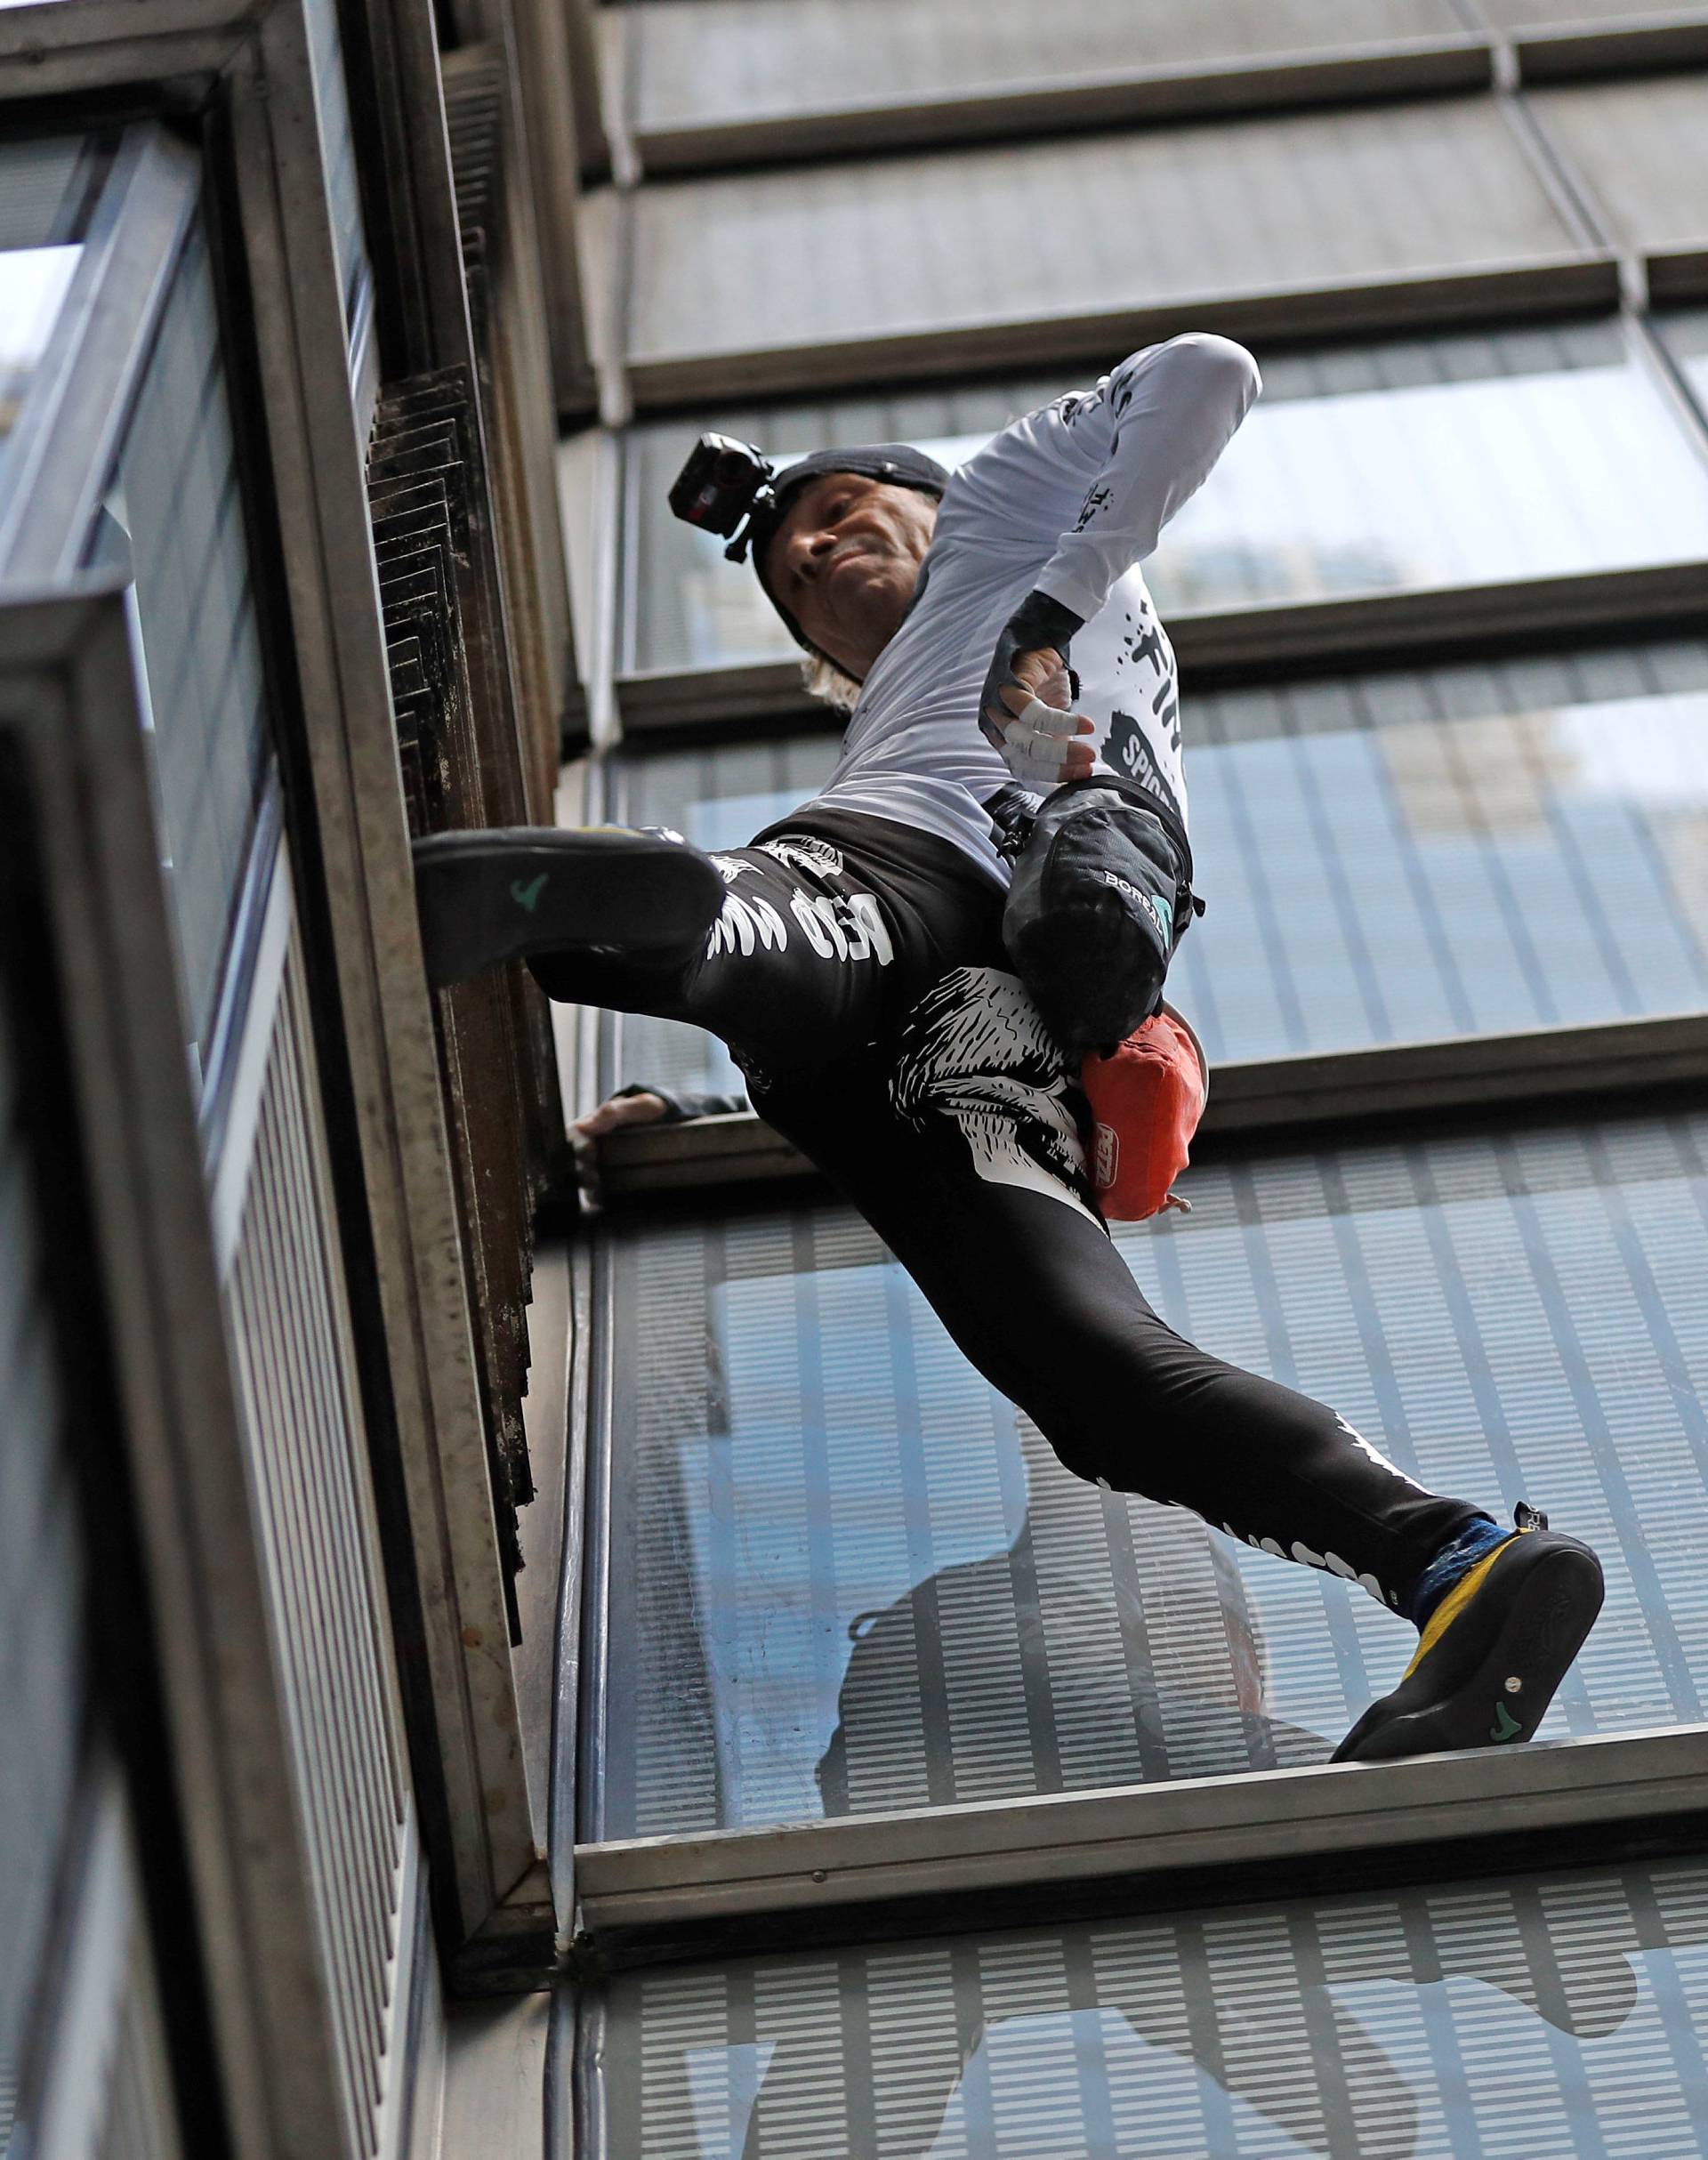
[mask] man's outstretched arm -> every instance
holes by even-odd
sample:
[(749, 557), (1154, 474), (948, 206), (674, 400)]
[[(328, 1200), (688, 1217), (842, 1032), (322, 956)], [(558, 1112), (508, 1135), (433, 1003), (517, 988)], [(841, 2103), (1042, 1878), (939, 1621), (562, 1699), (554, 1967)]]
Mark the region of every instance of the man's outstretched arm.
[(1190, 334), (1130, 357), (1085, 399), (1065, 399), (1006, 431), (974, 464), (972, 488), (1001, 496), (1003, 522), (1016, 537), (1047, 544), (1077, 488), (1084, 488), (1071, 528), (1055, 531), (1055, 544), (1033, 588), (1001, 633), (980, 697), (979, 723), (1017, 776), (1035, 785), (1067, 779), (1090, 765), (1089, 751), (1074, 738), (1090, 729), (1057, 708), (1068, 702), (1039, 682), (1068, 657), (1073, 635), (1103, 605), (1116, 580), (1154, 551), (1163, 527), (1202, 485), (1261, 390), (1257, 365), (1243, 348), (1218, 335)]

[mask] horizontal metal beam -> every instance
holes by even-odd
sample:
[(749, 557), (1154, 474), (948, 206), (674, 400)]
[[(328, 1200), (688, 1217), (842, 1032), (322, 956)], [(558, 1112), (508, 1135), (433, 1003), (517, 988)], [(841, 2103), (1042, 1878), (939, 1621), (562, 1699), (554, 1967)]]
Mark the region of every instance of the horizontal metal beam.
[(1640, 71), (1699, 64), (1708, 58), (1708, 8), (1656, 9), (1652, 14), (1586, 28), (1580, 23), (1516, 28), (1511, 35), (1521, 80), (1525, 85), (1624, 71)]
[[(1446, 640), (1457, 649), (1565, 633), (1697, 622), (1708, 606), (1708, 563), (1692, 562), (1590, 572), (1557, 577), (1306, 600), (1282, 600), (1225, 609), (1171, 612), (1167, 625), (1178, 659), (1194, 693), (1281, 667), (1293, 671), (1382, 656), (1397, 661), (1414, 653), (1438, 657)], [(804, 691), (798, 660), (785, 657), (737, 667), (634, 671), (619, 677), (616, 692), (624, 737), (738, 735), (761, 723), (798, 719), (807, 727), (834, 728), (839, 717)]]
[(12, 101), (216, 75), (253, 29), (254, 0), (150, 0), (141, 8), (135, 0), (38, 0), (38, 4), (0, 8), (0, 101)]
[(1618, 266), (1612, 252), (1584, 248), (1541, 259), (1418, 277), (1368, 276), (1334, 285), (1180, 296), (1160, 303), (753, 349), (643, 357), (627, 361), (626, 380), (636, 407), (683, 407), (721, 400), (848, 389), (1000, 370), (1108, 360), (1110, 356), (1195, 328), (1274, 343), (1613, 308), (1618, 304)]
[[(1212, 1159), (1215, 1140), (1293, 1128), (1592, 1096), (1599, 1100), (1708, 1080), (1708, 1014), (1687, 1014), (1217, 1064), (1197, 1144), (1199, 1160)], [(750, 1113), (618, 1132), (600, 1144), (600, 1185), (604, 1198), (619, 1202), (690, 1189), (816, 1175), (809, 1160)]]
[(1476, 88), (1493, 79), (1493, 40), (1469, 31), (1460, 36), (1313, 55), (1186, 62), (1058, 82), (1017, 83), (958, 95), (906, 97), (776, 114), (636, 125), (632, 140), (645, 173), (663, 174), (1007, 138), (1019, 131), (1031, 139), (1082, 129)]
[(1644, 259), (1649, 298), (1657, 304), (1678, 303), (1697, 301), (1708, 295), (1708, 248), (1683, 248), (1649, 254)]
[(1622, 1826), (1702, 1826), (1708, 1727), (1692, 1727), (1375, 1763), (1323, 1766), (780, 1825), (776, 1827), (579, 1845), (575, 1857), (582, 1930), (596, 1950), (602, 1936), (678, 1935), (715, 1927), (727, 1945), (757, 1922), (787, 1917), (805, 1941), (844, 1909), (975, 1901), (987, 1920), (1003, 1893), (1037, 1897), (1085, 1882), (1120, 1883), (1126, 1897), (1188, 1874), (1271, 1868), (1280, 1887), (1314, 1859), (1380, 1854), (1395, 1881), (1406, 1878), (1408, 1853), (1580, 1827), (1613, 1847)]

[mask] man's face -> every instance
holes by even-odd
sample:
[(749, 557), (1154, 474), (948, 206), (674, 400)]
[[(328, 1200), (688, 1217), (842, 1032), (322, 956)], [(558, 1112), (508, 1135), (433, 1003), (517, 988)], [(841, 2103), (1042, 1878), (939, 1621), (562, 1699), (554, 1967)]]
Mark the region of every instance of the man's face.
[(794, 499), (767, 548), (766, 568), (775, 596), (795, 618), (808, 640), (857, 679), (862, 681), (900, 622), (912, 598), (919, 568), (931, 540), (937, 516), (937, 502), (917, 490), (850, 474), (829, 473), (809, 482)]

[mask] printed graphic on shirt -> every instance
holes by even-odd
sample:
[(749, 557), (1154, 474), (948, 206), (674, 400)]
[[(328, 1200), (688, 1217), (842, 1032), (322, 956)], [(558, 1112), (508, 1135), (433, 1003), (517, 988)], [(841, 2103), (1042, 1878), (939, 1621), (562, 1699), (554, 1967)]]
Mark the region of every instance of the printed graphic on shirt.
[[(809, 892), (797, 887), (790, 896), (789, 913), (817, 955), (842, 963), (872, 962), (886, 967), (893, 961), (893, 946), (874, 898), (863, 892), (842, 896)], [(758, 892), (742, 894), (729, 891), (705, 947), (708, 960), (724, 954), (750, 956), (758, 952), (787, 950), (790, 929), (778, 907)], [(737, 872), (753, 866), (737, 863), (732, 866)]]
[(792, 897), (789, 909), (814, 950), (821, 957), (844, 962), (874, 961), (879, 966), (888, 966), (893, 960), (893, 947), (874, 898), (857, 891), (843, 897), (823, 893), (811, 894), (797, 887)]
[[(784, 951), (787, 947), (788, 931), (780, 914), (771, 902), (757, 893), (745, 896), (729, 891), (705, 947), (708, 960), (724, 952), (751, 955), (757, 950)], [(737, 872), (752, 866), (737, 863), (732, 866)]]
[(897, 1115), (922, 1132), (933, 1119), (947, 1119), (965, 1140), (976, 1173), (986, 1181), (1032, 1190), (1069, 1205), (1100, 1224), (1069, 1093), (1070, 1068), (1017, 977), (989, 968), (963, 967), (950, 971), (914, 1006), (903, 1028), (890, 1094)]
[(1164, 775), (1143, 729), (1135, 715), (1118, 709), (1112, 713), (1110, 730), (1103, 754), (1112, 770), (1136, 780), (1157, 796), (1177, 818), (1181, 817), (1181, 807), (1174, 790)]
[(781, 837), (760, 841), (754, 844), (758, 850), (765, 852), (786, 866), (814, 874), (842, 875), (845, 867), (842, 850), (832, 843), (812, 834), (795, 837)]
[(1073, 528), (1076, 534), (1084, 531), (1096, 517), (1108, 507), (1112, 498), (1112, 491), (1106, 484), (1092, 487), (1087, 494)]

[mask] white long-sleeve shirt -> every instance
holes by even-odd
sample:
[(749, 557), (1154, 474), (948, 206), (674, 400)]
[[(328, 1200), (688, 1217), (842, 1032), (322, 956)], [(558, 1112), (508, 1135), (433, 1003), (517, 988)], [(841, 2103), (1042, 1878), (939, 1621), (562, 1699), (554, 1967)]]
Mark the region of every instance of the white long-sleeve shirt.
[(1070, 653), (1082, 686), (1076, 710), (1093, 721), (1099, 765), (1144, 780), (1186, 818), (1174, 657), (1137, 565), (1155, 550), (1162, 528), (1203, 483), (1260, 391), (1258, 368), (1245, 349), (1220, 336), (1192, 333), (1132, 355), (1090, 391), (1066, 397), (1008, 425), (950, 478), (912, 609), (874, 665), (850, 721), (838, 765), (810, 806), (863, 812), (932, 833), (960, 847), (1004, 884), (1009, 877), (982, 804), (1013, 778), (979, 726), (978, 702), (1000, 631), (1019, 603), (1035, 586), (1084, 619)]

